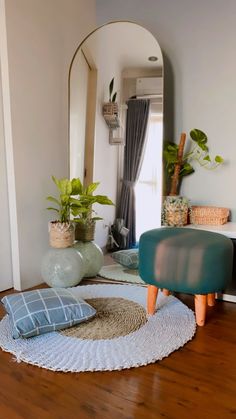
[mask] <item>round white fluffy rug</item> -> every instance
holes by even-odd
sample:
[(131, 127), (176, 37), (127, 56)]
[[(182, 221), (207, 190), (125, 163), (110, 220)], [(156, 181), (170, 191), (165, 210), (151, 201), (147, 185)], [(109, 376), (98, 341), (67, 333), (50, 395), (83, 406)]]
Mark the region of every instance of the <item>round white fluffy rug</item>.
[[(95, 340), (78, 338), (64, 335), (58, 331), (27, 339), (13, 339), (11, 325), (8, 315), (4, 317), (0, 323), (0, 345), (2, 349), (15, 355), (17, 362), (23, 361), (44, 368), (55, 371), (72, 372), (118, 370), (146, 365), (166, 357), (192, 339), (195, 333), (196, 326), (194, 313), (176, 298), (172, 296), (166, 297), (159, 293), (157, 304), (157, 310), (154, 316), (150, 316), (145, 324), (135, 331), (127, 335), (111, 339), (103, 339)], [(146, 299), (147, 289), (141, 286), (129, 285), (117, 285), (98, 284), (74, 287), (70, 289), (77, 295), (84, 299), (105, 298), (123, 298), (133, 301), (146, 308)]]

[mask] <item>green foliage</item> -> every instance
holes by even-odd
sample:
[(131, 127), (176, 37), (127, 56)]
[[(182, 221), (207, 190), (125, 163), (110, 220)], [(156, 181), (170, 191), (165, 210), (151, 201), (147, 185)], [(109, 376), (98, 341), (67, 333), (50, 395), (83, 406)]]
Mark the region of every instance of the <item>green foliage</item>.
[(109, 102), (114, 102), (116, 101), (117, 93), (116, 91), (113, 95), (114, 83), (114, 78), (113, 78), (110, 83), (109, 86)]
[(86, 187), (82, 185), (82, 184), (79, 178), (75, 178), (71, 180), (64, 178), (58, 179), (52, 175), (52, 179), (56, 185), (59, 191), (59, 198), (49, 196), (45, 199), (56, 204), (56, 207), (49, 207), (46, 209), (55, 211), (58, 215), (59, 219), (58, 219), (61, 223), (70, 222), (71, 214), (75, 217), (73, 221), (77, 222), (90, 223), (102, 219), (101, 217), (92, 217), (93, 211), (92, 206), (96, 203), (103, 205), (113, 205), (112, 201), (108, 197), (104, 195), (92, 195), (99, 185), (98, 181), (97, 183), (92, 183)]
[[(202, 131), (198, 129), (194, 129), (190, 131), (190, 140), (191, 142), (189, 151), (184, 154), (181, 167), (179, 176), (181, 181), (183, 177), (187, 176), (195, 172), (195, 170), (192, 164), (195, 160), (200, 166), (210, 170), (214, 169), (224, 162), (224, 159), (220, 156), (215, 156), (213, 160), (209, 154), (209, 149), (207, 145), (208, 138), (206, 134)], [(178, 150), (179, 146), (172, 142), (166, 142), (164, 145), (164, 149), (163, 153), (165, 169), (166, 185), (167, 189), (166, 193), (168, 193), (170, 187), (171, 179), (174, 173), (175, 165), (178, 161)]]

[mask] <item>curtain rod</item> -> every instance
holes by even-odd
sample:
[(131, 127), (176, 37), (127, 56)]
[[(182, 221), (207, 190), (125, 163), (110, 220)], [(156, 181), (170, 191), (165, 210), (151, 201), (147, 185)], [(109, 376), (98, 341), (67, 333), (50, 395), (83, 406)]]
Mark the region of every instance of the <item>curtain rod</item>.
[(129, 98), (126, 102), (126, 105), (129, 101), (133, 101), (143, 99), (150, 99), (150, 102), (153, 104), (160, 104), (163, 102), (161, 101), (155, 101), (155, 99), (159, 99), (163, 97), (162, 95), (150, 95), (148, 96), (138, 96)]

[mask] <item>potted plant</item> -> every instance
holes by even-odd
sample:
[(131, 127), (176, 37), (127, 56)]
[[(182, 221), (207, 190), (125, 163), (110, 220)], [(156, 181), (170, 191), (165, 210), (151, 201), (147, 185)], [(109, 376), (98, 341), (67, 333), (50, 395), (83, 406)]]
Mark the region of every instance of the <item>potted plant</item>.
[[(71, 180), (66, 178), (58, 179), (54, 176), (51, 176), (59, 191), (59, 199), (49, 195), (46, 199), (57, 205), (46, 209), (54, 211), (58, 214), (58, 219), (49, 223), (49, 238), (51, 247), (63, 248), (68, 247), (73, 245), (75, 239), (83, 241), (89, 241), (93, 240), (96, 221), (102, 219), (101, 217), (93, 216), (94, 211), (92, 207), (95, 203), (103, 205), (113, 205), (113, 203), (106, 195), (93, 195), (93, 193), (98, 187), (99, 183), (92, 183), (85, 188), (78, 177)], [(75, 230), (74, 223), (76, 223), (76, 235)], [(75, 219), (70, 219), (72, 214)]]
[(109, 85), (109, 101), (103, 104), (103, 115), (106, 122), (110, 130), (111, 129), (116, 129), (120, 126), (120, 122), (118, 116), (118, 103), (116, 102), (117, 92), (113, 93), (114, 85), (114, 79), (113, 77)]
[(76, 178), (75, 182), (76, 186), (76, 193), (79, 197), (77, 199), (71, 198), (71, 212), (74, 217), (74, 221), (76, 224), (75, 239), (84, 242), (88, 241), (92, 241), (94, 239), (95, 225), (97, 220), (102, 220), (102, 218), (95, 215), (95, 211), (93, 209), (93, 204), (108, 205), (114, 205), (112, 201), (108, 197), (104, 195), (93, 195), (94, 191), (96, 190), (100, 183), (98, 182), (92, 183), (87, 186), (83, 186), (80, 180)]
[(164, 202), (163, 207), (163, 211), (162, 216), (164, 225), (178, 227), (182, 226), (187, 225), (188, 221), (188, 213), (190, 206), (190, 204), (187, 198), (179, 196), (167, 196)]
[(71, 207), (71, 202), (70, 202), (72, 191), (72, 184), (67, 178), (58, 179), (52, 175), (52, 179), (56, 185), (59, 191), (59, 197), (48, 196), (46, 199), (54, 204), (56, 206), (46, 208), (55, 212), (58, 214), (58, 218), (56, 220), (49, 223), (49, 241), (51, 246), (57, 248), (64, 248), (72, 246), (74, 242), (75, 235), (75, 231), (74, 226), (70, 219)]
[(209, 149), (207, 145), (208, 137), (204, 132), (198, 129), (194, 129), (190, 131), (190, 139), (189, 150), (185, 153), (184, 151), (186, 138), (186, 134), (182, 132), (179, 144), (168, 142), (165, 143), (163, 152), (165, 169), (166, 187), (166, 195), (179, 195), (182, 178), (195, 172), (195, 170), (191, 163), (196, 162), (201, 166), (207, 169), (211, 170), (215, 169), (224, 162), (223, 158), (221, 156), (217, 155), (212, 159), (209, 154)]

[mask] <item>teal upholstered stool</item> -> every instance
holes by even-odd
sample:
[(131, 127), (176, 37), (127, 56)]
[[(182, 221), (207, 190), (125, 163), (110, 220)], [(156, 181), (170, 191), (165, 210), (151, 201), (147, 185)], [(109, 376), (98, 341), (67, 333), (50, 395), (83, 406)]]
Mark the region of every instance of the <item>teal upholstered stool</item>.
[(187, 293), (195, 295), (195, 304), (196, 320), (198, 325), (205, 325), (206, 305), (214, 305), (215, 293), (223, 291), (232, 276), (233, 252), (233, 245), (230, 239), (221, 234), (188, 228), (174, 228), (168, 227), (147, 231), (141, 236), (139, 244), (139, 272), (142, 279), (149, 284), (148, 291), (148, 301), (147, 305), (149, 314), (154, 314), (155, 310), (158, 288), (162, 288), (167, 296), (171, 290), (172, 291)]

